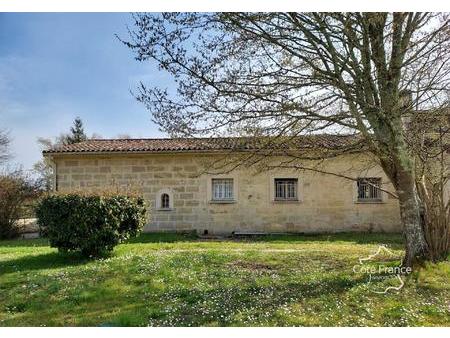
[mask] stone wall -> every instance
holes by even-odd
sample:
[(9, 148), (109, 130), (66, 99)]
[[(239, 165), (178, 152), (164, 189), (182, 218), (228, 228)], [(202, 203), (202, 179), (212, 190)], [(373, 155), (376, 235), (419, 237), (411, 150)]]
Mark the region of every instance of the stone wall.
[[(169, 231), (196, 230), (202, 233), (206, 230), (210, 233), (230, 233), (234, 231), (296, 232), (378, 231), (395, 232), (400, 231), (399, 209), (397, 200), (384, 193), (382, 203), (358, 203), (356, 197), (356, 182), (340, 177), (312, 172), (301, 172), (289, 170), (279, 170), (259, 173), (252, 169), (235, 170), (231, 174), (215, 175), (199, 174), (203, 168), (202, 164), (209, 155), (180, 153), (176, 154), (115, 154), (107, 156), (93, 155), (58, 155), (53, 158), (56, 165), (58, 191), (89, 190), (111, 186), (123, 188), (127, 186), (142, 192), (150, 207), (150, 215), (145, 231)], [(354, 177), (382, 177), (384, 189), (393, 189), (380, 168), (374, 167), (369, 169), (362, 157), (348, 156), (327, 161), (324, 165), (328, 171), (337, 172)], [(274, 178), (298, 178), (299, 201), (291, 202), (282, 202), (274, 201)], [(235, 199), (234, 203), (215, 203), (211, 201), (211, 178), (233, 178), (234, 182)], [(170, 195), (170, 208), (162, 211), (159, 198), (163, 192)]]

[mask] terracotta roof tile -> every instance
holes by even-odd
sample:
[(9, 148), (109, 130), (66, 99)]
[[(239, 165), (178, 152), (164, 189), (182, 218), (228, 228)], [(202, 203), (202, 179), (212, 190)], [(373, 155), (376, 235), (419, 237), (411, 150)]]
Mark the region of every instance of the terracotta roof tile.
[(288, 137), (282, 138), (272, 138), (266, 137), (260, 138), (238, 137), (212, 138), (171, 138), (149, 139), (92, 139), (75, 144), (58, 146), (43, 152), (45, 154), (68, 153), (87, 153), (142, 152), (194, 152), (225, 151), (229, 150), (240, 151), (266, 149), (280, 149), (335, 148), (350, 146), (360, 139), (354, 135), (338, 135), (322, 134), (316, 135), (301, 136), (293, 138)]

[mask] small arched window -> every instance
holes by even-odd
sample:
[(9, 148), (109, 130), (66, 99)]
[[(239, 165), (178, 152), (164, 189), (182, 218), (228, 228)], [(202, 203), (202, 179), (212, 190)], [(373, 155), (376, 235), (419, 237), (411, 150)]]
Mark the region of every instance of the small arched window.
[(170, 207), (170, 198), (168, 194), (167, 193), (163, 193), (161, 196), (161, 208), (164, 209), (169, 209)]

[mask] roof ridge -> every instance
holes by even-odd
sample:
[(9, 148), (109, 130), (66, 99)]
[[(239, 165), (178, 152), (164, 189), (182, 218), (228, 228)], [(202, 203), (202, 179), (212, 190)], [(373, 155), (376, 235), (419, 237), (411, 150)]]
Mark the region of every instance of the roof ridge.
[(174, 138), (167, 137), (164, 137), (160, 138), (96, 138), (88, 139), (82, 142), (89, 141), (133, 141), (142, 140), (146, 141), (161, 140), (187, 140), (185, 139), (192, 140), (194, 139), (199, 140), (215, 139), (232, 138), (241, 138), (239, 137), (172, 137)]
[(291, 142), (294, 148), (330, 147), (349, 146), (354, 138), (355, 142), (358, 138), (356, 134), (311, 134), (307, 135), (289, 136), (279, 138), (267, 136), (256, 138), (249, 136), (212, 137), (168, 138), (104, 139), (89, 139), (82, 142), (69, 145), (61, 145), (45, 151), (42, 153), (62, 153), (127, 152), (159, 152), (188, 151), (192, 152), (199, 151), (215, 151), (228, 150), (245, 151), (259, 149), (266, 147), (275, 149), (279, 146), (277, 141), (281, 141), (281, 146), (287, 142)]
[[(212, 137), (175, 137), (147, 138), (93, 138), (84, 140), (83, 142), (94, 141), (137, 141), (141, 140), (146, 141), (172, 140), (208, 140), (231, 139), (255, 138), (255, 136), (214, 136)], [(318, 134), (312, 134), (298, 135), (294, 136), (286, 135), (286, 137), (293, 137), (324, 136), (343, 137), (356, 136), (356, 134), (339, 134), (323, 133)], [(258, 136), (264, 138), (277, 138), (281, 136)]]

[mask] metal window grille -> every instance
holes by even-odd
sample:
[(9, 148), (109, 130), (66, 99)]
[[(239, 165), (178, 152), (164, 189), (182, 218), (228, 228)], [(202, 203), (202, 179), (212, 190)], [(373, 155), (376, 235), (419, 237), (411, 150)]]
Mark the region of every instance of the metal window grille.
[(213, 200), (233, 200), (233, 179), (212, 179), (212, 192)]
[(298, 179), (275, 179), (275, 200), (297, 200), (298, 198), (297, 190), (298, 183)]
[(170, 208), (170, 198), (168, 194), (165, 193), (161, 195), (161, 208), (166, 209)]
[(380, 191), (381, 183), (381, 178), (358, 178), (357, 182), (358, 190), (358, 201), (381, 201), (382, 197), (381, 196), (381, 189)]

